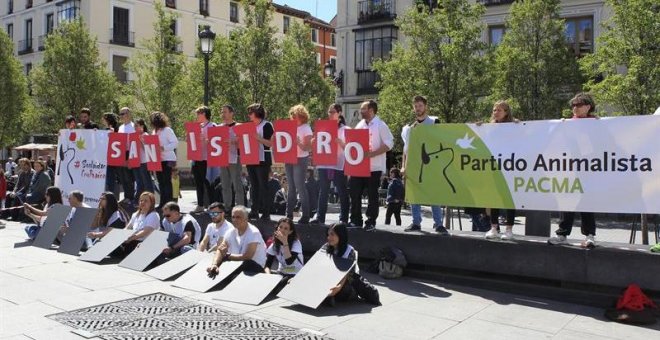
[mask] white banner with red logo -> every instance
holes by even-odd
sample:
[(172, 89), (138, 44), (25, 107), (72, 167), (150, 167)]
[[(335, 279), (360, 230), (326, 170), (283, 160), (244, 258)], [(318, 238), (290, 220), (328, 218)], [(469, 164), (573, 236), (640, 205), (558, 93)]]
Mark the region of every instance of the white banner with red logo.
[(85, 197), (84, 202), (93, 207), (98, 205), (99, 199), (105, 188), (107, 165), (108, 139), (108, 131), (100, 130), (60, 130), (59, 134), (57, 155), (56, 156), (55, 185), (61, 189), (65, 199), (72, 190), (81, 190)]

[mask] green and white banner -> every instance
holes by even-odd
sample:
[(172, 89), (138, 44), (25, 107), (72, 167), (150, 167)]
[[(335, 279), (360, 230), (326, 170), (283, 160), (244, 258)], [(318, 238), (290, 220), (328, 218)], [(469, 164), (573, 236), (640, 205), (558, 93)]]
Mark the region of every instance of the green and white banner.
[(626, 213), (660, 213), (660, 116), (634, 116), (596, 119), (577, 119), (494, 124), (440, 124), (419, 126), (413, 129), (410, 141), (406, 171), (406, 200), (411, 203), (455, 206), (542, 210)]

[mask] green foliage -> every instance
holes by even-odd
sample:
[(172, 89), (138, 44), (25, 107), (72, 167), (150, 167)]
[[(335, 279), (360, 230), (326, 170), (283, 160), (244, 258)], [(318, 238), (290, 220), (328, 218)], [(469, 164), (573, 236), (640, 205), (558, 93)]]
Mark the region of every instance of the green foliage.
[(166, 113), (170, 119), (172, 127), (178, 135), (183, 134), (183, 124), (188, 118), (190, 112), (202, 102), (202, 93), (199, 86), (195, 86), (199, 80), (190, 79), (187, 57), (178, 51), (181, 40), (170, 30), (170, 24), (178, 17), (175, 13), (165, 10), (160, 2), (155, 2), (156, 18), (153, 25), (154, 31), (153, 37), (142, 42), (143, 49), (138, 50), (136, 54), (126, 62), (126, 67), (133, 76), (133, 80), (128, 86), (127, 93), (129, 93), (132, 100), (127, 100), (134, 111), (138, 112), (138, 116), (147, 114), (154, 111), (160, 111)]
[(306, 106), (310, 113), (311, 120), (323, 118), (327, 108), (334, 100), (332, 87), (321, 75), (319, 66), (316, 59), (316, 47), (310, 40), (308, 28), (295, 22), (281, 43), (281, 58), (274, 78), (273, 87), (274, 94), (270, 106), (271, 115), (278, 118), (288, 118), (288, 110), (293, 106), (301, 103)]
[[(458, 122), (473, 120), (478, 97), (483, 95), (487, 82), (484, 78), (487, 61), (483, 54), (486, 47), (481, 40), (481, 33), (483, 29), (481, 18), (484, 12), (484, 6), (477, 4), (471, 4), (466, 0), (439, 0), (439, 7), (430, 12), (427, 6), (421, 5), (412, 8), (397, 20), (401, 36), (406, 36), (405, 45), (397, 44), (392, 52), (391, 59), (376, 61), (373, 67), (380, 75), (379, 112), (396, 136), (401, 127), (412, 120), (412, 98), (416, 95), (424, 95), (429, 99), (430, 114), (437, 116), (444, 122)], [(400, 139), (396, 138), (396, 148), (401, 148)]]
[(106, 63), (100, 61), (96, 39), (89, 34), (81, 18), (67, 23), (63, 23), (51, 34), (46, 39), (43, 63), (34, 68), (30, 74), (35, 108), (39, 113), (39, 123), (31, 127), (31, 133), (56, 133), (58, 129), (62, 128), (65, 116), (73, 112), (77, 113), (83, 107), (91, 108), (95, 120), (99, 120), (101, 113), (111, 110), (114, 97), (117, 93), (118, 87), (115, 77), (107, 68)]
[(559, 118), (562, 110), (567, 104), (568, 99), (580, 88), (581, 81), (575, 56), (569, 51), (564, 34), (564, 22), (559, 16), (559, 0), (522, 0), (513, 3), (506, 25), (506, 33), (502, 42), (496, 50), (494, 73), (495, 85), (493, 89), (492, 100), (507, 99), (515, 110), (514, 115), (524, 120)]
[[(608, 5), (614, 9), (614, 16), (603, 24), (603, 33), (599, 36), (595, 53), (586, 57), (581, 60), (581, 68), (590, 78), (586, 86), (595, 95), (598, 102), (613, 105), (618, 114), (635, 115), (652, 113), (660, 104), (660, 53), (658, 49), (660, 45), (660, 6), (656, 0), (607, 0)], [(605, 78), (598, 82), (599, 78)]]
[(0, 146), (9, 146), (14, 144), (20, 142), (24, 134), (24, 118), (22, 115), (28, 103), (27, 88), (27, 80), (22, 71), (22, 66), (18, 60), (13, 56), (13, 44), (11, 40), (4, 30), (0, 30), (0, 73), (2, 76), (0, 78), (0, 103)]

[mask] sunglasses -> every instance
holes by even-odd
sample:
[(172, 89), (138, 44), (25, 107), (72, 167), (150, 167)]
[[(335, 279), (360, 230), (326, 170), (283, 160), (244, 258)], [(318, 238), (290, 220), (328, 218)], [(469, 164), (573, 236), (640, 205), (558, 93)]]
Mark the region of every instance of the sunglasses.
[(208, 212), (208, 215), (211, 217), (215, 217), (220, 215), (224, 213), (225, 212)]
[(585, 106), (589, 104), (581, 103), (576, 103), (571, 105), (572, 108)]

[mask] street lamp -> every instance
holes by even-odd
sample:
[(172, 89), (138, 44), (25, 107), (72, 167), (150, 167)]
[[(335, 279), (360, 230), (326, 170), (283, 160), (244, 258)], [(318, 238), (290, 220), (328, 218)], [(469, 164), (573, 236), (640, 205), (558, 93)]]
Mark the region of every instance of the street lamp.
[(210, 30), (210, 26), (207, 25), (203, 27), (203, 30), (198, 33), (198, 35), (200, 42), (201, 51), (204, 56), (205, 66), (204, 93), (204, 105), (207, 106), (209, 105), (209, 58), (213, 51), (214, 45), (214, 41), (216, 34)]
[(324, 66), (324, 73), (326, 77), (329, 77), (334, 75), (334, 66), (328, 61)]

